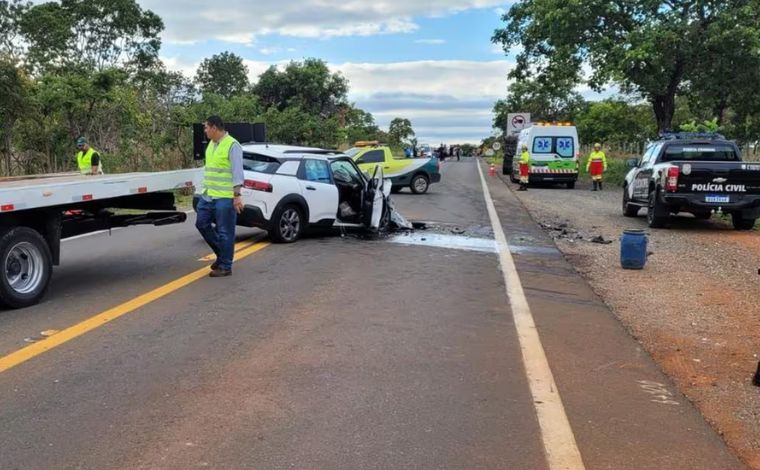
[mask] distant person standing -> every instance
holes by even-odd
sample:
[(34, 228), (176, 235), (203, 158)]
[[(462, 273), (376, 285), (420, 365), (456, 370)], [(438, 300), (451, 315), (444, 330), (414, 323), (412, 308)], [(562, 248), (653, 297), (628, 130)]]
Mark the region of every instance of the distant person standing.
[(445, 161), (446, 155), (446, 149), (443, 143), (441, 143), (440, 148), (439, 146), (438, 153), (439, 159), (441, 162)]
[(94, 148), (90, 147), (86, 138), (82, 136), (77, 139), (76, 144), (77, 148), (79, 151), (76, 156), (78, 168), (82, 175), (94, 175), (103, 174), (100, 154)]
[(234, 253), (236, 218), (243, 208), (241, 189), (244, 182), (243, 161), (243, 151), (241, 145), (227, 133), (224, 122), (219, 116), (211, 116), (205, 121), (204, 130), (210, 141), (206, 149), (203, 192), (196, 209), (197, 216), (196, 227), (215, 254), (217, 258), (211, 267), (210, 277), (225, 277), (231, 275)]
[(589, 157), (586, 167), (586, 171), (591, 175), (593, 183), (592, 191), (602, 190), (602, 181), (604, 172), (607, 170), (607, 163), (606, 154), (602, 151), (602, 147), (600, 143), (595, 143), (594, 148)]
[(529, 182), (530, 156), (527, 145), (523, 144), (522, 147), (522, 151), (519, 162), (519, 180), (520, 186), (518, 190), (521, 191), (527, 191)]

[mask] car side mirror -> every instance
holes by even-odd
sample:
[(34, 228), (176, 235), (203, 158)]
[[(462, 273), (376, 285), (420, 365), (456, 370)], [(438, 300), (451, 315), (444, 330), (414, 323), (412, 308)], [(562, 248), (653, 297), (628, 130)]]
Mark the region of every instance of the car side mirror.
[(626, 166), (631, 169), (636, 168), (638, 168), (640, 165), (640, 160), (638, 159), (632, 158), (634, 159), (630, 159), (626, 160)]
[(357, 165), (365, 163), (363, 159), (364, 158), (360, 158), (355, 161), (355, 162)]

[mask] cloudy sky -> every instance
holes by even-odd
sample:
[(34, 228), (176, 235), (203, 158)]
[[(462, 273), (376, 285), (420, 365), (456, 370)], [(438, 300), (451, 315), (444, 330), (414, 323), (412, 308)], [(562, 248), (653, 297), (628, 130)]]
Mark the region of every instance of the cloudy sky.
[(168, 66), (192, 76), (203, 58), (227, 50), (245, 58), (253, 80), (270, 65), (312, 57), (324, 59), (333, 70), (341, 72), (351, 83), (350, 98), (359, 106), (371, 112), (383, 128), (396, 116), (410, 118), (421, 142), (477, 142), (491, 134), (491, 109), (494, 101), (505, 94), (512, 59), (490, 43), (490, 37), (500, 24), (500, 15), (509, 5), (503, 1), (481, 0), (375, 0), (371, 2), (355, 0), (259, 0), (255, 1), (229, 0), (221, 3), (193, 0), (139, 0), (142, 6), (159, 14), (166, 24), (162, 57)]

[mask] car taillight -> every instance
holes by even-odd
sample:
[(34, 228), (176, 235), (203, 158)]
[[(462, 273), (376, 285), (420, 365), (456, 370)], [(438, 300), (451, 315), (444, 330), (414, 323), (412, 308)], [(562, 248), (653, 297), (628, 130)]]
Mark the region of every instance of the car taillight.
[(666, 191), (671, 192), (676, 192), (678, 187), (679, 167), (669, 167), (668, 169), (667, 178), (665, 186)]
[(246, 179), (244, 182), (244, 187), (248, 189), (266, 192), (273, 192), (273, 186), (269, 183)]

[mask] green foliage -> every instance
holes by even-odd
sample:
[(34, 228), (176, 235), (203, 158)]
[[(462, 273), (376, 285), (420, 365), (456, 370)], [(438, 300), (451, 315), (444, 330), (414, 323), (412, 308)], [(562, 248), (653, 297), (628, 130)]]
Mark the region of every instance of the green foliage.
[(408, 119), (396, 117), (390, 122), (388, 134), (390, 146), (399, 146), (410, 145), (409, 140), (415, 136), (411, 121)]
[(578, 73), (583, 63), (589, 65), (592, 73), (586, 80), (595, 90), (615, 82), (623, 91), (643, 98), (651, 104), (659, 131), (671, 129), (678, 94), (686, 93), (698, 97), (713, 109), (720, 122), (727, 107), (733, 102), (737, 106), (758, 93), (752, 85), (758, 73), (758, 43), (760, 39), (760, 4), (759, 0), (715, 2), (704, 0), (691, 0), (671, 2), (652, 2), (648, 0), (624, 0), (617, 2), (594, 0), (559, 2), (555, 0), (524, 0), (514, 4), (504, 16), (505, 27), (495, 32), (492, 40), (507, 49), (517, 46), (523, 47), (511, 76), (519, 81), (548, 79), (549, 84), (559, 77), (582, 81)]
[(200, 89), (204, 95), (211, 94), (216, 94), (228, 99), (228, 98), (242, 94), (249, 88), (248, 73), (248, 68), (243, 62), (242, 58), (230, 52), (224, 52), (205, 59), (200, 65), (196, 75), (196, 80)]
[(697, 124), (695, 120), (681, 125), (679, 129), (683, 132), (720, 132), (720, 127), (717, 121), (717, 118), (712, 119), (714, 120), (707, 121)]
[(289, 107), (297, 107), (309, 113), (322, 116), (328, 118), (334, 116), (347, 104), (348, 84), (347, 80), (338, 73), (332, 73), (324, 61), (316, 59), (307, 59), (303, 62), (291, 62), (281, 71), (275, 66), (271, 67), (261, 75), (252, 90), (260, 99), (265, 108), (276, 107), (280, 112)]
[(621, 100), (607, 100), (588, 103), (584, 110), (578, 113), (573, 121), (578, 129), (579, 138), (582, 143), (599, 142), (620, 144), (634, 142), (643, 142), (650, 138), (656, 136), (656, 130), (651, 109), (649, 106), (638, 104), (633, 105)]

